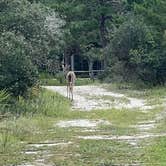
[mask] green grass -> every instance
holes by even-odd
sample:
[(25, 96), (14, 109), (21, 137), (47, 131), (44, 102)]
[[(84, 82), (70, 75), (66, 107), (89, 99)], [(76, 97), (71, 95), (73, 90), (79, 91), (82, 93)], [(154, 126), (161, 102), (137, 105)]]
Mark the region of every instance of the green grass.
[(149, 146), (145, 147), (144, 152), (143, 159), (146, 164), (147, 162), (147, 165), (152, 166), (160, 165), (161, 166), (165, 166), (166, 164), (166, 137), (161, 137), (153, 140), (152, 141)]
[[(61, 73), (58, 73), (54, 75), (53, 75), (46, 73), (40, 73), (40, 78), (39, 76), (40, 82), (39, 80), (40, 85), (47, 86), (64, 86), (66, 85), (66, 81), (65, 76), (63, 72), (59, 72)], [(101, 82), (98, 80), (93, 80), (89, 78), (83, 78), (77, 77), (76, 82), (75, 81), (76, 86), (86, 85), (93, 84), (97, 84)]]
[[(162, 106), (166, 101), (166, 86), (161, 87), (145, 88), (139, 89), (130, 85), (116, 84), (111, 84), (107, 85), (103, 84), (103, 87), (107, 89), (116, 93), (118, 93), (125, 94), (127, 98), (128, 97), (136, 98), (141, 99), (143, 99), (147, 102), (145, 103), (147, 106), (151, 106), (156, 107), (156, 108), (157, 109), (163, 109)], [(157, 107), (161, 107), (159, 108), (157, 108)]]
[[(48, 79), (46, 78), (42, 79), (40, 79), (40, 85), (45, 86), (66, 86), (66, 82), (63, 78), (62, 82), (56, 78), (49, 79), (48, 77)], [(78, 77), (75, 83), (76, 86), (88, 85), (93, 84), (97, 84), (100, 82), (97, 80), (94, 81), (88, 78), (83, 78), (85, 79), (79, 78)]]
[[(38, 95), (38, 98), (34, 97), (31, 99), (25, 100), (27, 99), (20, 98), (15, 107), (11, 107), (9, 111), (13, 113), (8, 119), (1, 119), (0, 124), (0, 165), (16, 164), (22, 161), (26, 158), (22, 152), (24, 147), (30, 142), (34, 142), (43, 141), (50, 138), (48, 134), (48, 129), (52, 128), (54, 122), (64, 116), (65, 112), (70, 111), (70, 102), (63, 97), (55, 93), (45, 90), (41, 90)], [(16, 118), (14, 113), (19, 113), (20, 114), (19, 118)], [(21, 144), (21, 142), (25, 142), (25, 144)], [(13, 108), (17, 110), (13, 111)], [(27, 160), (30, 160), (29, 156)], [(20, 155), (17, 157), (18, 153)]]
[[(21, 163), (28, 163), (28, 161), (33, 161), (41, 156), (40, 154), (24, 155), (26, 150), (48, 151), (52, 155), (46, 159), (46, 162), (61, 166), (107, 166), (119, 164), (119, 165), (141, 163), (140, 165), (154, 166), (159, 165), (164, 165), (166, 160), (165, 155), (166, 139), (163, 137), (156, 139), (149, 139), (140, 143), (141, 148), (136, 148), (127, 143), (128, 142), (105, 140), (83, 140), (78, 138), (78, 136), (98, 135), (117, 136), (139, 134), (139, 131), (131, 126), (143, 121), (154, 120), (157, 114), (163, 114), (164, 107), (160, 106), (145, 113), (140, 110), (122, 109), (94, 110), (90, 112), (83, 112), (78, 110), (72, 111), (70, 101), (60, 95), (50, 91), (42, 89), (40, 89), (39, 93), (35, 96), (29, 99), (20, 98), (17, 104), (14, 108), (16, 109), (10, 117), (6, 119), (1, 119), (0, 124), (0, 165), (4, 166), (11, 165), (17, 165)], [(109, 121), (112, 125), (104, 125), (98, 126), (97, 130), (92, 132), (81, 132), (84, 130), (78, 127), (62, 128), (57, 127), (56, 124), (59, 120), (70, 120), (72, 119), (87, 119), (96, 120), (100, 119)], [(165, 92), (164, 93), (165, 87), (161, 87), (160, 89), (144, 90), (140, 92), (135, 90), (132, 95), (132, 90), (122, 89), (117, 90), (112, 87), (113, 91), (127, 94), (128, 96), (137, 97), (145, 97), (150, 102), (152, 98), (156, 103), (160, 103), (160, 98), (164, 98)], [(41, 143), (47, 140), (57, 142), (66, 142), (70, 141), (73, 143), (63, 147), (59, 146), (33, 148), (27, 146), (31, 143)], [(157, 128), (151, 130), (156, 133), (166, 132), (166, 122), (163, 115), (163, 119), (158, 122)], [(15, 117), (15, 112), (20, 113), (19, 117)], [(159, 101), (155, 101), (158, 97)], [(80, 84), (85, 81), (84, 79)]]
[[(12, 123), (8, 121), (6, 122), (1, 122), (0, 127), (1, 127), (0, 132), (0, 165), (14, 165), (18, 164), (25, 159), (29, 160), (29, 161), (31, 160), (30, 156), (25, 156), (22, 152), (24, 148), (24, 144), (19, 143), (23, 140), (21, 138), (25, 136), (25, 130), (24, 130), (21, 128), (15, 128), (19, 126), (13, 125), (15, 123), (10, 124)], [(30, 130), (28, 127), (29, 126), (24, 126), (24, 129)], [(27, 133), (26, 131), (26, 135), (31, 133)], [(18, 130), (19, 132), (19, 137), (18, 134)], [(25, 124), (20, 124), (23, 125)], [(30, 136), (29, 134), (28, 137)]]
[(39, 74), (39, 78), (42, 79), (51, 79), (55, 77), (55, 75), (54, 74), (50, 74), (45, 72), (40, 72)]
[[(139, 156), (139, 154), (133, 148), (131, 152), (130, 146), (124, 143), (120, 142), (113, 141), (91, 140), (80, 140), (74, 145), (70, 145), (67, 149), (63, 149), (63, 152), (62, 152), (58, 155), (53, 156), (50, 160), (56, 165), (60, 165), (71, 166), (75, 165), (84, 166), (88, 166), (105, 165), (126, 164), (130, 162), (130, 164), (131, 164), (138, 160)], [(54, 154), (57, 153), (55, 150)], [(62, 154), (61, 153), (63, 153), (63, 157), (61, 156)], [(68, 155), (71, 154), (73, 155)]]
[(109, 90), (114, 91), (112, 92), (117, 92), (125, 94), (130, 97), (133, 97), (147, 99), (152, 99), (156, 98), (155, 99), (159, 98), (161, 99), (165, 97), (166, 95), (166, 86), (157, 87), (149, 88), (141, 88), (141, 89), (137, 87), (131, 85), (125, 84), (103, 84), (103, 86)]

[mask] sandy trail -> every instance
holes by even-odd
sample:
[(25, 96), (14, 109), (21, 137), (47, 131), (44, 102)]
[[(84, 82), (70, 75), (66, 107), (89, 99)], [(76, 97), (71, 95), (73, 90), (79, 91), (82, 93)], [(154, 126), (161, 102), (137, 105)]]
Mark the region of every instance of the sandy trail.
[[(100, 109), (109, 109), (113, 108), (120, 109), (126, 108), (124, 109), (140, 109), (140, 111), (146, 111), (155, 107), (154, 105), (152, 106), (146, 104), (147, 101), (143, 99), (132, 98), (120, 93), (114, 93), (105, 89), (101, 86), (88, 85), (86, 86), (78, 86), (74, 87), (74, 96), (73, 109), (85, 111), (88, 111)], [(144, 121), (140, 122), (136, 125), (130, 126), (131, 128), (135, 128), (139, 130), (141, 135), (125, 136), (118, 137), (116, 136), (105, 136), (99, 135), (85, 136), (81, 136), (78, 138), (87, 139), (96, 139), (121, 140), (126, 140), (130, 143), (133, 144), (133, 139), (134, 141), (134, 145), (136, 145), (138, 140), (139, 140), (151, 137), (155, 137), (166, 136), (166, 133), (155, 134), (148, 132), (152, 129), (155, 128), (159, 117), (159, 115), (157, 115), (155, 119), (150, 121)], [(85, 131), (88, 128), (92, 128), (87, 130), (91, 131), (89, 130), (94, 129), (92, 130), (97, 129), (97, 128), (102, 122), (103, 124), (104, 125), (110, 125), (112, 124), (108, 122), (100, 119), (97, 120), (99, 121), (94, 121), (86, 119), (78, 119), (80, 120), (60, 121), (57, 125), (60, 127), (85, 127)], [(67, 96), (66, 91), (66, 87), (64, 86), (46, 86), (45, 88), (61, 94), (62, 95), (66, 97)]]
[[(111, 132), (106, 132), (102, 133), (102, 131), (99, 127), (102, 125), (110, 127), (112, 124), (111, 122), (101, 119), (94, 120), (90, 119), (79, 119), (61, 120), (55, 123), (53, 127), (66, 128), (71, 128), (75, 129), (79, 128), (83, 134), (76, 135), (74, 139), (93, 140), (105, 140), (125, 142), (133, 146), (133, 148), (141, 148), (139, 143), (141, 140), (159, 137), (165, 137), (166, 133), (151, 133), (151, 129), (155, 128), (159, 120), (163, 119), (163, 114), (161, 115), (157, 115), (153, 120), (141, 121), (138, 124), (130, 126), (131, 128), (135, 128), (139, 131), (138, 134), (122, 135), (111, 135)], [(74, 87), (74, 99), (72, 108), (75, 110), (88, 111), (100, 109), (109, 109), (113, 108), (120, 109), (140, 109), (140, 111), (146, 111), (155, 107), (156, 106), (150, 106), (146, 104), (146, 100), (142, 99), (132, 98), (120, 93), (114, 93), (105, 89), (101, 86), (88, 85), (86, 86), (78, 86)], [(53, 141), (47, 141), (43, 142), (29, 144), (23, 153), (27, 155), (38, 155), (37, 159), (33, 162), (25, 163), (18, 166), (53, 166), (53, 164), (46, 161), (49, 157), (54, 155), (49, 149), (49, 147), (54, 147), (59, 146), (62, 148), (71, 144), (74, 144), (74, 142), (70, 142), (59, 141), (61, 142)], [(43, 86), (47, 89), (58, 93), (66, 97), (67, 95), (66, 86)], [(47, 132), (56, 132), (54, 129)]]
[[(88, 111), (96, 109), (108, 109), (113, 108), (120, 109), (124, 108), (129, 109), (137, 108), (143, 110), (152, 109), (152, 106), (148, 106), (146, 105), (146, 101), (142, 99), (140, 99), (128, 97), (123, 94), (118, 93), (114, 93), (105, 89), (102, 87), (100, 86), (89, 85), (85, 86), (78, 86), (74, 87), (74, 94), (73, 109), (78, 109), (84, 111)], [(66, 97), (67, 96), (66, 91), (66, 87), (64, 86), (45, 86), (45, 88), (53, 91), (57, 92)], [(109, 99), (109, 97), (113, 99), (114, 100)], [(129, 102), (124, 102), (127, 100)]]

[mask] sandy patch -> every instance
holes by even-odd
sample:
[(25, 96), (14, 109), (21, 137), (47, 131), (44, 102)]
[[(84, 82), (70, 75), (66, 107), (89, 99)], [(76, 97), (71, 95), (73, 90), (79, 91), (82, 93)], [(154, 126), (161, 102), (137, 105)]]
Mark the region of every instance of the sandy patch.
[(31, 144), (27, 145), (29, 146), (37, 148), (43, 147), (47, 146), (45, 147), (59, 146), (63, 146), (71, 144), (73, 142), (68, 142), (66, 143), (62, 142), (58, 143), (54, 143), (44, 142), (46, 143), (41, 143)]
[(101, 120), (96, 120), (80, 119), (76, 119), (78, 120), (63, 121), (58, 122), (56, 125), (56, 126), (64, 128), (69, 127), (74, 127), (89, 128), (93, 128), (98, 126), (99, 125), (109, 125), (111, 124), (107, 121)]
[[(90, 85), (86, 86), (78, 86), (74, 87), (74, 94), (73, 109), (77, 109), (85, 111), (88, 111), (96, 109), (108, 109), (113, 108), (120, 109), (124, 108), (129, 109), (138, 108), (144, 110), (146, 110), (154, 108), (154, 107), (146, 105), (146, 100), (141, 99), (133, 98), (128, 97), (123, 94), (118, 93), (114, 93), (107, 90), (100, 86), (95, 86)], [(57, 92), (66, 97), (66, 87), (64, 86), (45, 86), (43, 87), (56, 92)], [(115, 99), (118, 98), (125, 98), (129, 101), (128, 103), (120, 102), (117, 100)], [(110, 100), (106, 99), (104, 99), (104, 96), (108, 96), (113, 97), (115, 98), (114, 102)], [(94, 96), (100, 97), (100, 99), (98, 98), (94, 98)]]
[(27, 151), (23, 152), (24, 154), (31, 155), (39, 154), (39, 151)]
[(136, 128), (141, 131), (147, 131), (152, 129), (156, 127), (156, 121), (147, 121), (143, 122), (140, 122), (136, 125), (130, 126)]
[(78, 138), (86, 140), (137, 140), (149, 138), (161, 137), (166, 136), (166, 133), (161, 133), (163, 134), (146, 134), (142, 135), (126, 136), (116, 136), (100, 135), (84, 136), (78, 136)]

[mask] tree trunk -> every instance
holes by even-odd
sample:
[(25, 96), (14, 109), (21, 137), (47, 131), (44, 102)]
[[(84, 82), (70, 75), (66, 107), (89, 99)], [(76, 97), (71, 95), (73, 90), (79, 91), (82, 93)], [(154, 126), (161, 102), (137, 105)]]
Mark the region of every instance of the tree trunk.
[(74, 71), (74, 55), (75, 54), (71, 55), (71, 71)]
[[(107, 16), (103, 13), (102, 12), (99, 18), (99, 28), (100, 36), (101, 44), (103, 49), (104, 61), (104, 69), (105, 69), (107, 68), (109, 59), (108, 58), (107, 46), (108, 42), (107, 37), (108, 33), (106, 27), (106, 21), (108, 20), (112, 20), (112, 16)], [(99, 3), (102, 8), (105, 4), (105, 1), (103, 0), (99, 0)]]
[(107, 34), (105, 22), (105, 18), (104, 14), (101, 14), (100, 19), (100, 24), (99, 28), (100, 32), (100, 37), (103, 50), (104, 58), (104, 68), (106, 68), (108, 64), (108, 55), (106, 50), (107, 42), (106, 36)]
[(89, 73), (90, 79), (94, 80), (93, 65), (93, 61), (91, 60), (89, 60)]

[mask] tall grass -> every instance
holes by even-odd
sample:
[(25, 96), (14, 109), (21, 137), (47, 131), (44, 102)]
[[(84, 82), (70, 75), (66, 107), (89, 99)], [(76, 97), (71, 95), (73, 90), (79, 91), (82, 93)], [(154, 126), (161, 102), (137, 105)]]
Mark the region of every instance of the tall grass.
[(37, 112), (35, 113), (43, 114), (49, 116), (61, 117), (64, 113), (65, 112), (69, 110), (70, 106), (70, 102), (60, 95), (56, 93), (43, 89), (39, 95), (38, 99), (35, 102), (37, 107), (35, 111)]
[(36, 114), (40, 114), (48, 116), (59, 116), (63, 114), (63, 112), (69, 110), (70, 104), (68, 100), (58, 94), (55, 93), (44, 89), (38, 89), (40, 90), (33, 89), (28, 96), (29, 97), (21, 97), (21, 96), (17, 99), (16, 99), (12, 97), (4, 91), (0, 91), (0, 119), (3, 117), (2, 114), (7, 113), (9, 113), (13, 115), (11, 116), (16, 116), (18, 117), (22, 115), (24, 116), (25, 115), (32, 116)]
[[(36, 142), (46, 139), (44, 134), (48, 129), (52, 127), (56, 120), (64, 116), (67, 111), (68, 113), (70, 106), (70, 102), (63, 97), (53, 92), (43, 89), (39, 89), (37, 93), (36, 89), (35, 92), (31, 92), (27, 98), (20, 97), (14, 100), (13, 98), (4, 91), (0, 91), (0, 103), (1, 105), (0, 110), (2, 111), (9, 112), (11, 116), (5, 117), (3, 116), (0, 120), (0, 165), (16, 165), (24, 160), (25, 154), (23, 153), (25, 146), (28, 142)], [(5, 106), (9, 101), (10, 105)], [(19, 157), (17, 156), (19, 153)], [(3, 105), (3, 110), (2, 108)]]
[(7, 111), (9, 103), (8, 103), (10, 99), (10, 95), (4, 90), (1, 90), (0, 93), (0, 120), (2, 118), (4, 113)]
[(0, 132), (0, 153), (9, 153), (7, 152), (11, 151), (12, 146), (16, 143), (16, 140), (15, 139), (10, 132), (10, 130), (9, 132), (7, 127), (5, 130), (4, 128), (4, 130)]

